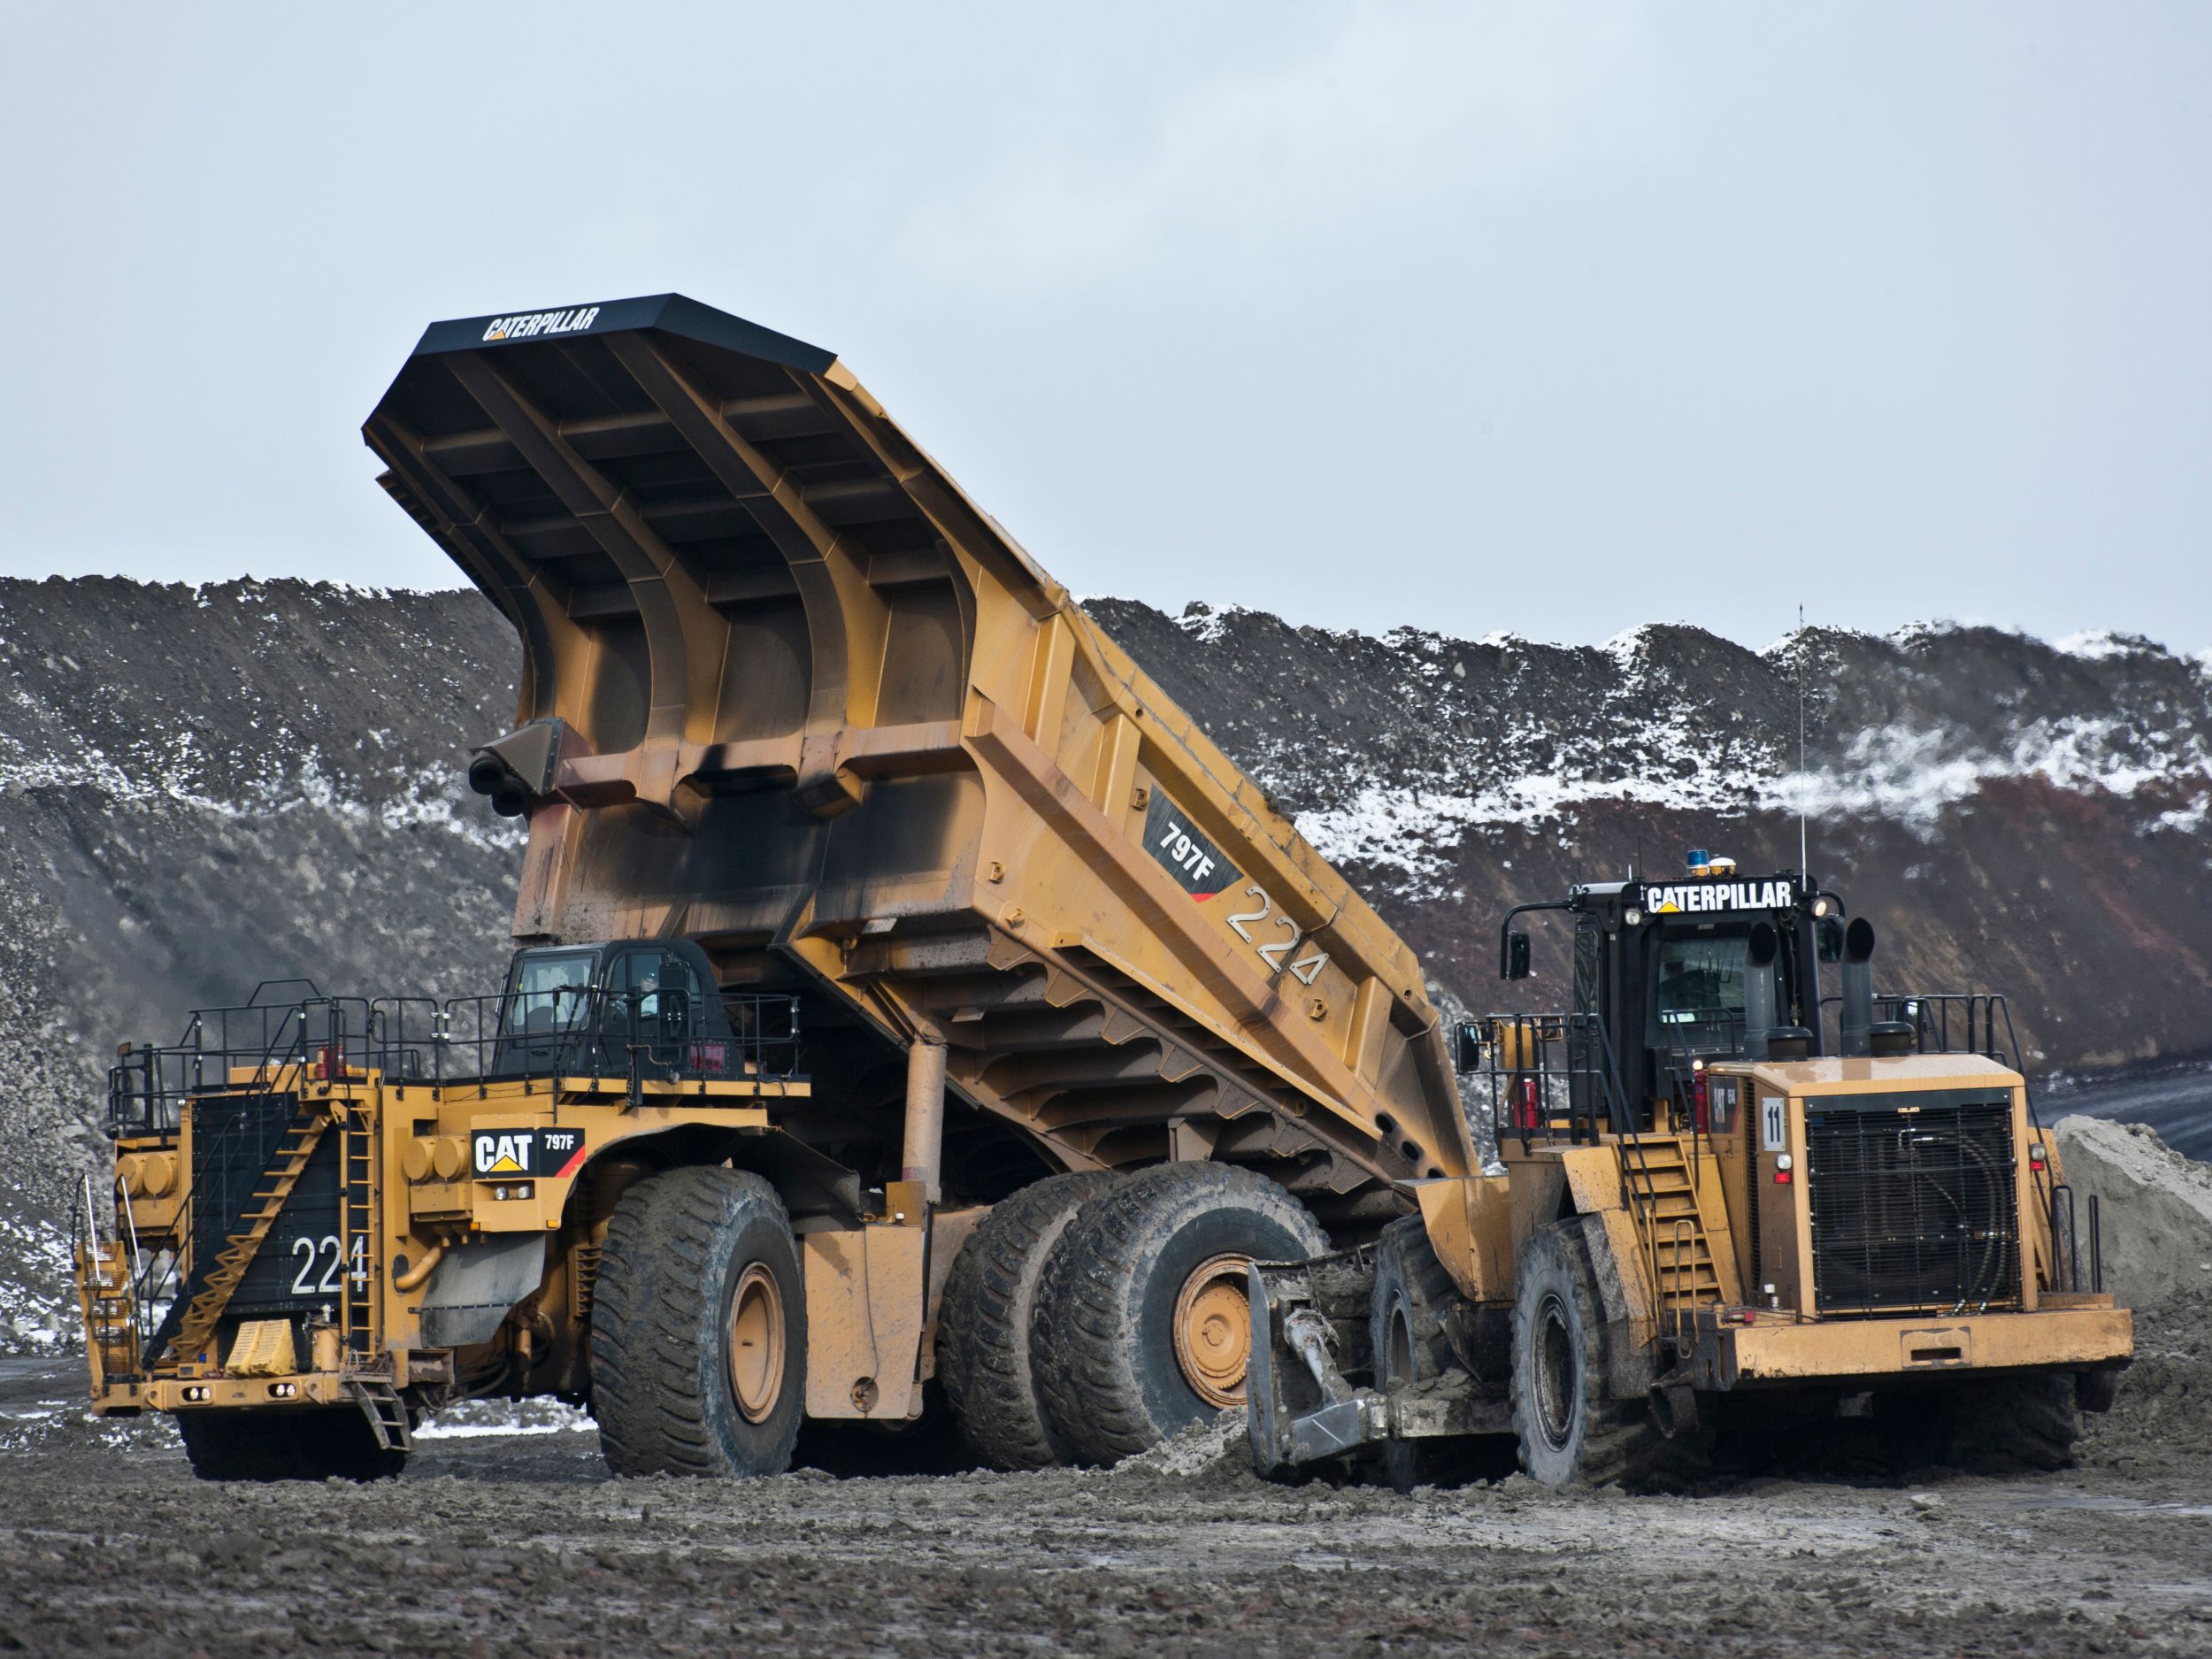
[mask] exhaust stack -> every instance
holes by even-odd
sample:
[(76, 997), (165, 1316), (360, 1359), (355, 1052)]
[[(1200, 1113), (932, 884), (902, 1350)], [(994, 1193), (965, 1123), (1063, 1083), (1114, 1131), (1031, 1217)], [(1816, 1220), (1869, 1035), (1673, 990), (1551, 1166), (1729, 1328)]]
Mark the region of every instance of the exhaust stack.
[(1768, 1058), (1770, 1034), (1778, 1022), (1773, 964), (1778, 952), (1779, 936), (1771, 926), (1762, 921), (1751, 927), (1747, 948), (1747, 971), (1745, 978), (1744, 1055), (1749, 1060)]
[(1841, 973), (1840, 1052), (1846, 1057), (1870, 1057), (1873, 1021), (1870, 964), (1876, 943), (1875, 930), (1867, 919), (1861, 918), (1851, 920), (1847, 930)]

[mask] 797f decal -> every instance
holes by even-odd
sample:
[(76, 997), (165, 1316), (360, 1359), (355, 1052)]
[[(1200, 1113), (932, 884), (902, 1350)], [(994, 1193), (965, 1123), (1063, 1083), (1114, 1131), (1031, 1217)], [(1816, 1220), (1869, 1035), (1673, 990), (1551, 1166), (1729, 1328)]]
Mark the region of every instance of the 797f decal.
[[(1219, 847), (1194, 826), (1189, 818), (1163, 791), (1155, 787), (1148, 803), (1144, 840), (1153, 856), (1195, 901), (1202, 902), (1236, 887), (1244, 877)], [(1286, 972), (1305, 985), (1312, 985), (1328, 959), (1325, 952), (1315, 949), (1302, 956), (1295, 955), (1305, 938), (1294, 919), (1276, 909), (1272, 898), (1256, 883), (1243, 883), (1240, 895), (1256, 901), (1257, 908), (1242, 910), (1224, 918), (1231, 929), (1256, 952), (1271, 977)]]

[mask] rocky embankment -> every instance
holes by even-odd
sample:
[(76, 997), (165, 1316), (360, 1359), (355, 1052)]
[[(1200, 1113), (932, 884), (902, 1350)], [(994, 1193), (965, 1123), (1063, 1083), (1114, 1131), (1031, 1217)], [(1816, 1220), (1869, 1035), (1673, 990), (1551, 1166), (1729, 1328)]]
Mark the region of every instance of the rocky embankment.
[[(1731, 851), (1746, 869), (1796, 865), (1801, 804), (1814, 865), (1882, 929), (1884, 986), (2008, 990), (2031, 1066), (2078, 1071), (2212, 1048), (2212, 663), (2103, 634), (2052, 646), (1992, 630), (1919, 627), (1885, 639), (1813, 629), (1755, 653), (1687, 626), (1646, 627), (1601, 648), (1296, 629), (1259, 611), (1165, 613), (1102, 598), (1087, 608), (1298, 821), (1422, 952), (1440, 994), (1476, 1009), (1494, 1004), (1495, 919), (1507, 905), (1643, 867), (1671, 871), (1688, 844)], [(280, 581), (185, 588), (94, 580), (0, 584), (0, 1346), (37, 1343), (59, 1328), (66, 1190), (95, 1156), (102, 1076), (117, 1040), (169, 1037), (188, 1006), (244, 1000), (261, 979), (306, 976), (327, 989), (455, 992), (488, 986), (503, 952), (518, 841), (460, 783), (465, 745), (507, 726), (519, 651), (507, 625), (473, 593), (384, 594)], [(1543, 939), (1531, 995), (1559, 999), (1563, 941)], [(1798, 766), (1799, 689), (1806, 700), (1806, 764)]]

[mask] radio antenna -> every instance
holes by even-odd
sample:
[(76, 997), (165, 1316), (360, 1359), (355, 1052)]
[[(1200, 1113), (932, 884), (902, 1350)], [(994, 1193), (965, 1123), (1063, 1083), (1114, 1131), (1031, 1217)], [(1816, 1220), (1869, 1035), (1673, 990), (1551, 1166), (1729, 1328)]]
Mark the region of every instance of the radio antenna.
[(1807, 767), (1807, 727), (1804, 680), (1805, 626), (1804, 606), (1801, 603), (1798, 608), (1800, 659), (1797, 667), (1797, 697), (1800, 741), (1799, 794), (1801, 842), (1800, 878), (1809, 882), (1809, 837), (1807, 824), (1807, 793), (1809, 782)]

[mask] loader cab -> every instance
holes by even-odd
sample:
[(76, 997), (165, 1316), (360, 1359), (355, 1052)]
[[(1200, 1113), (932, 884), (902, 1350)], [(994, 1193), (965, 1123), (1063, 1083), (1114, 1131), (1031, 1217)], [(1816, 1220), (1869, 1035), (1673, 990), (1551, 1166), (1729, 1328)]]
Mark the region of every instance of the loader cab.
[(580, 1074), (618, 1074), (628, 1069), (633, 1054), (655, 1071), (719, 1071), (735, 1036), (703, 949), (690, 941), (631, 941), (582, 946), (529, 947), (515, 952), (492, 1019), (496, 1033), (486, 1075), (501, 1077), (566, 1071)]
[(1681, 879), (1579, 884), (1563, 900), (1516, 907), (1502, 927), (1502, 978), (1528, 978), (1535, 970), (1532, 941), (1515, 924), (1531, 913), (1555, 911), (1572, 923), (1571, 956), (1563, 967), (1571, 1006), (1557, 1018), (1555, 1064), (1564, 1076), (1574, 1118), (1599, 1130), (1623, 1121), (1632, 1130), (1703, 1125), (1703, 1069), (1722, 1059), (1810, 1057), (1823, 1054), (1821, 965), (1840, 956), (1840, 901), (1794, 871), (1744, 877), (1731, 861), (1694, 851)]

